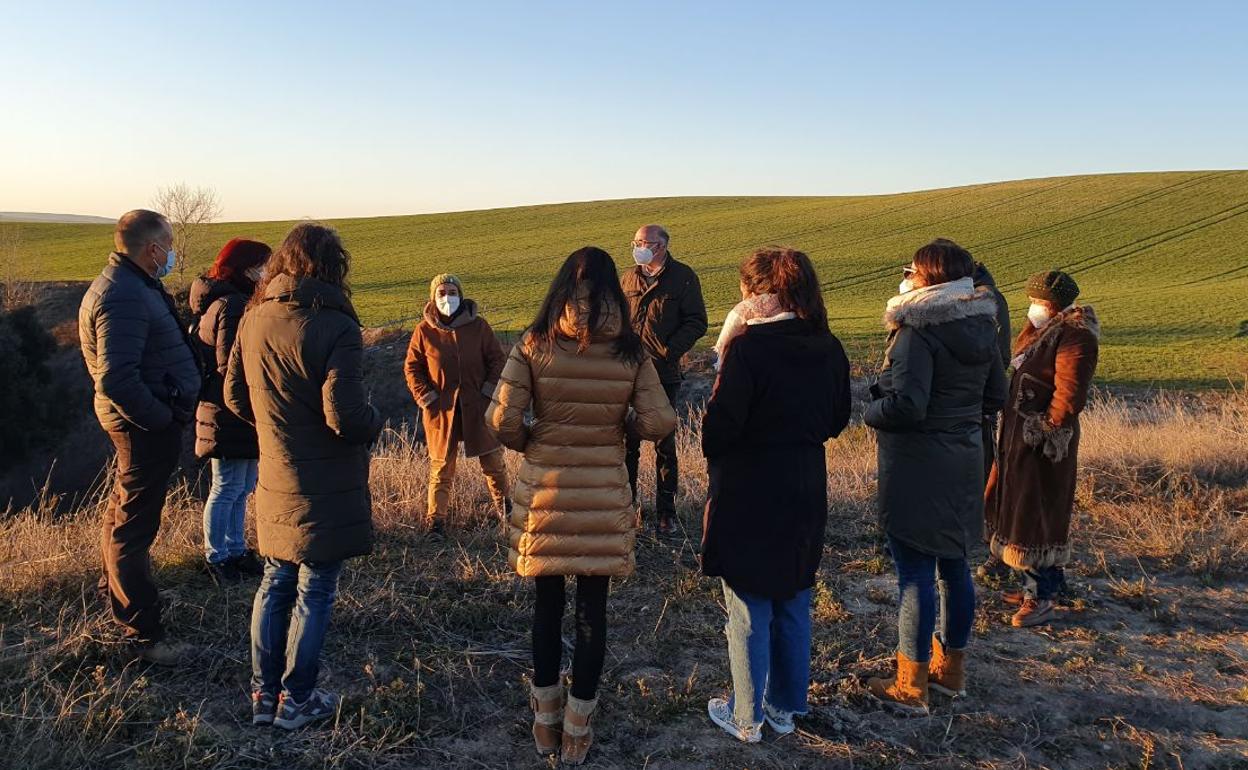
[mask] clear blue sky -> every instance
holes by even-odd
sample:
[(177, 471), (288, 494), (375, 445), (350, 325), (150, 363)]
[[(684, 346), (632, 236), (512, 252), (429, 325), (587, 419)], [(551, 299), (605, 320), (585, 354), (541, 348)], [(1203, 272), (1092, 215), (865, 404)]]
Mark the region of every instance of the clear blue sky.
[(1115, 171), (1248, 167), (1248, 2), (810, 2), (520, 3), (39, 2), (0, 0), (0, 209), (112, 215), (149, 202), (156, 187), (178, 181), (217, 188), (228, 220), (383, 215), (592, 199), (670, 195), (821, 194), (879, 193), (1028, 177)]

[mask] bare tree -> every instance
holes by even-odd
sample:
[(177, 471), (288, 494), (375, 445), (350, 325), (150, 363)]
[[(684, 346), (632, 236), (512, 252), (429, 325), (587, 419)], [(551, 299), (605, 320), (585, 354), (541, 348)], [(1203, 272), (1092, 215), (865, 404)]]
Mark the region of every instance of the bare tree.
[(21, 252), (22, 238), (21, 225), (16, 223), (0, 223), (0, 310), (11, 311), (35, 301), (36, 290), (35, 284), (30, 278), (29, 265), (23, 265)]
[(153, 207), (169, 219), (174, 232), (174, 247), (178, 255), (177, 269), (179, 282), (185, 286), (187, 268), (194, 265), (199, 256), (203, 235), (207, 227), (221, 215), (221, 205), (215, 189), (208, 187), (190, 187), (185, 182), (158, 189), (153, 201)]

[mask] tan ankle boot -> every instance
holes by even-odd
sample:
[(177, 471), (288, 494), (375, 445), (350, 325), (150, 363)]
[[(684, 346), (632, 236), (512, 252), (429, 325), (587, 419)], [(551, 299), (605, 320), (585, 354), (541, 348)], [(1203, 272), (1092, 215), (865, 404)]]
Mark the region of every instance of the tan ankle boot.
[(885, 705), (901, 713), (908, 715), (925, 715), (929, 714), (927, 697), (928, 675), (928, 664), (911, 660), (898, 650), (897, 657), (897, 673), (889, 679), (871, 678), (867, 681), (868, 693)]
[(569, 694), (564, 715), (562, 740), (561, 763), (575, 765), (582, 764), (585, 760), (592, 742), (592, 730), (590, 721), (598, 703), (597, 698), (586, 702)]
[(965, 666), (965, 650), (946, 648), (935, 635), (932, 642), (932, 657), (928, 667), (928, 685), (930, 689), (951, 697), (966, 697)]
[(564, 687), (559, 683), (543, 687), (531, 686), (531, 696), (530, 701), (534, 714), (532, 732), (537, 753), (544, 756), (552, 755), (559, 751), (561, 739), (561, 730), (564, 718)]

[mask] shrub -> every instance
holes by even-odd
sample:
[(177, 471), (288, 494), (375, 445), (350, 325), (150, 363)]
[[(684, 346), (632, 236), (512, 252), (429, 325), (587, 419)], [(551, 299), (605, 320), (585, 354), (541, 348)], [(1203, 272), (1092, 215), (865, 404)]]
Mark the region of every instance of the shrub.
[(54, 383), (46, 362), (57, 348), (54, 338), (39, 325), (33, 305), (7, 312), (0, 311), (0, 404), (0, 470), (27, 458), (32, 449), (52, 443), (62, 435), (67, 426), (66, 411), (62, 407), (67, 396), (64, 384)]

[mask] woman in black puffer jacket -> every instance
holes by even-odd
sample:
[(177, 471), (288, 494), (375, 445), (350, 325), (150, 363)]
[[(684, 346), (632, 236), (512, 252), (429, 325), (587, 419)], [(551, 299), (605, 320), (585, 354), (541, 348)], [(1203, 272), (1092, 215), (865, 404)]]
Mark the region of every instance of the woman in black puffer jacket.
[(235, 238), (223, 247), (210, 270), (191, 285), (190, 306), (195, 318), (193, 336), (200, 348), (200, 357), (204, 364), (204, 382), (196, 415), (196, 455), (202, 459), (211, 459), (212, 485), (203, 516), (205, 551), (208, 573), (218, 582), (236, 581), (242, 573), (258, 575), (263, 571), (260, 562), (246, 547), (244, 529), (245, 502), (256, 485), (259, 452), (255, 428), (231, 413), (223, 404), (223, 380), (240, 321), (271, 252), (270, 247), (260, 242)]

